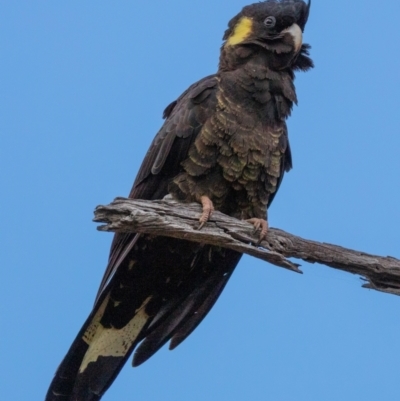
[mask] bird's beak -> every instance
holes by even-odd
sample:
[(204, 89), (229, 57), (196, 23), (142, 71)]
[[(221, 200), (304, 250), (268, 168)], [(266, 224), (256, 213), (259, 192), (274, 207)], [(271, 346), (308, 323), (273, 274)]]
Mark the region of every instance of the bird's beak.
[(295, 47), (295, 52), (297, 52), (301, 49), (302, 43), (302, 35), (303, 37), (302, 31), (299, 25), (295, 23), (281, 32), (281, 35), (289, 34), (292, 36)]

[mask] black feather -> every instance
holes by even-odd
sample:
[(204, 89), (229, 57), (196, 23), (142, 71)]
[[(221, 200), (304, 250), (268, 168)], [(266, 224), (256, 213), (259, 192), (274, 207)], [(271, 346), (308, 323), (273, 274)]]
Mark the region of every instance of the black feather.
[[(309, 5), (300, 0), (271, 0), (247, 6), (229, 22), (222, 47), (218, 72), (202, 79), (191, 86), (175, 101), (167, 106), (163, 114), (165, 120), (144, 158), (129, 196), (134, 199), (161, 199), (168, 194), (179, 200), (197, 202), (204, 196), (213, 202), (215, 209), (239, 218), (267, 219), (267, 208), (275, 197), (284, 175), (292, 166), (292, 159), (285, 121), (297, 99), (293, 82), (295, 70), (306, 70), (312, 67), (308, 45), (303, 45), (298, 54), (293, 41), (286, 33), (265, 34), (264, 18), (271, 15), (276, 17), (277, 25), (281, 29), (295, 22), (303, 29), (308, 17)], [(116, 233), (112, 243), (108, 263), (93, 309), (60, 365), (47, 393), (46, 401), (98, 401), (111, 384), (137, 346), (133, 361), (134, 366), (140, 365), (170, 340), (170, 349), (174, 348), (190, 335), (212, 308), (228, 281), (241, 257), (237, 252), (178, 239), (129, 233)], [(230, 42), (236, 26), (244, 16), (252, 17), (252, 28), (242, 43), (236, 39)]]

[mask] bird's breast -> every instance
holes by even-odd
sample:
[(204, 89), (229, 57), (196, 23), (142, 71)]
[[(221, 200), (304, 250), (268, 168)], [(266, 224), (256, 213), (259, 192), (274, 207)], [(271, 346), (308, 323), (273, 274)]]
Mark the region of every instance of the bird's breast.
[(279, 75), (269, 74), (264, 70), (234, 72), (221, 77), (216, 95), (215, 108), (195, 139), (189, 150), (188, 157), (182, 164), (184, 172), (174, 179), (171, 187), (177, 198), (197, 201), (203, 194), (212, 199), (217, 209), (242, 218), (265, 216), (269, 197), (276, 192), (282, 170), (282, 161), (287, 145), (285, 117), (285, 107), (290, 109), (292, 102), (287, 84), (278, 81)]

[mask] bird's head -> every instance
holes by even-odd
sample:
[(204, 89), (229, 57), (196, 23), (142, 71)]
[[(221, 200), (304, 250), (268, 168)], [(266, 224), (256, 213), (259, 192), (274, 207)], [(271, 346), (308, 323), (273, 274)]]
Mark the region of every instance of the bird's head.
[[(308, 19), (311, 4), (311, 0), (306, 3), (302, 0), (269, 0), (245, 6), (240, 13), (233, 18), (229, 23), (224, 35), (224, 43), (222, 49), (224, 54), (245, 54), (244, 47), (262, 50), (271, 53), (271, 57), (275, 59), (274, 63), (278, 69), (290, 66), (296, 69), (296, 65), (289, 65), (303, 55), (307, 57), (309, 45), (303, 45), (303, 32)], [(306, 69), (312, 67), (312, 63), (310, 59), (308, 63), (300, 60), (300, 66), (297, 66), (298, 69)]]

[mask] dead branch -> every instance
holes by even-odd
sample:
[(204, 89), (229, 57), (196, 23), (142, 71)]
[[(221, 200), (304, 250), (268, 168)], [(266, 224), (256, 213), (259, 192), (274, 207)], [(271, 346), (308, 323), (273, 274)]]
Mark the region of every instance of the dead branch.
[(311, 263), (317, 263), (322, 264), (351, 273), (361, 275), (366, 281), (363, 287), (393, 294), (400, 295), (400, 260), (392, 257), (381, 257), (329, 244), (304, 239), (274, 228), (269, 229), (266, 240), (258, 244), (258, 234), (254, 232), (253, 226), (245, 221), (241, 221), (218, 212), (214, 212), (210, 220), (202, 229), (198, 230), (198, 219), (201, 210), (199, 204), (184, 204), (176, 202), (170, 199), (157, 201), (134, 200), (125, 198), (117, 198), (109, 205), (96, 207), (94, 222), (107, 223), (97, 228), (101, 231), (128, 232), (168, 236), (208, 244), (216, 245), (245, 253), (284, 268), (300, 273), (299, 265), (287, 259), (293, 257)]

